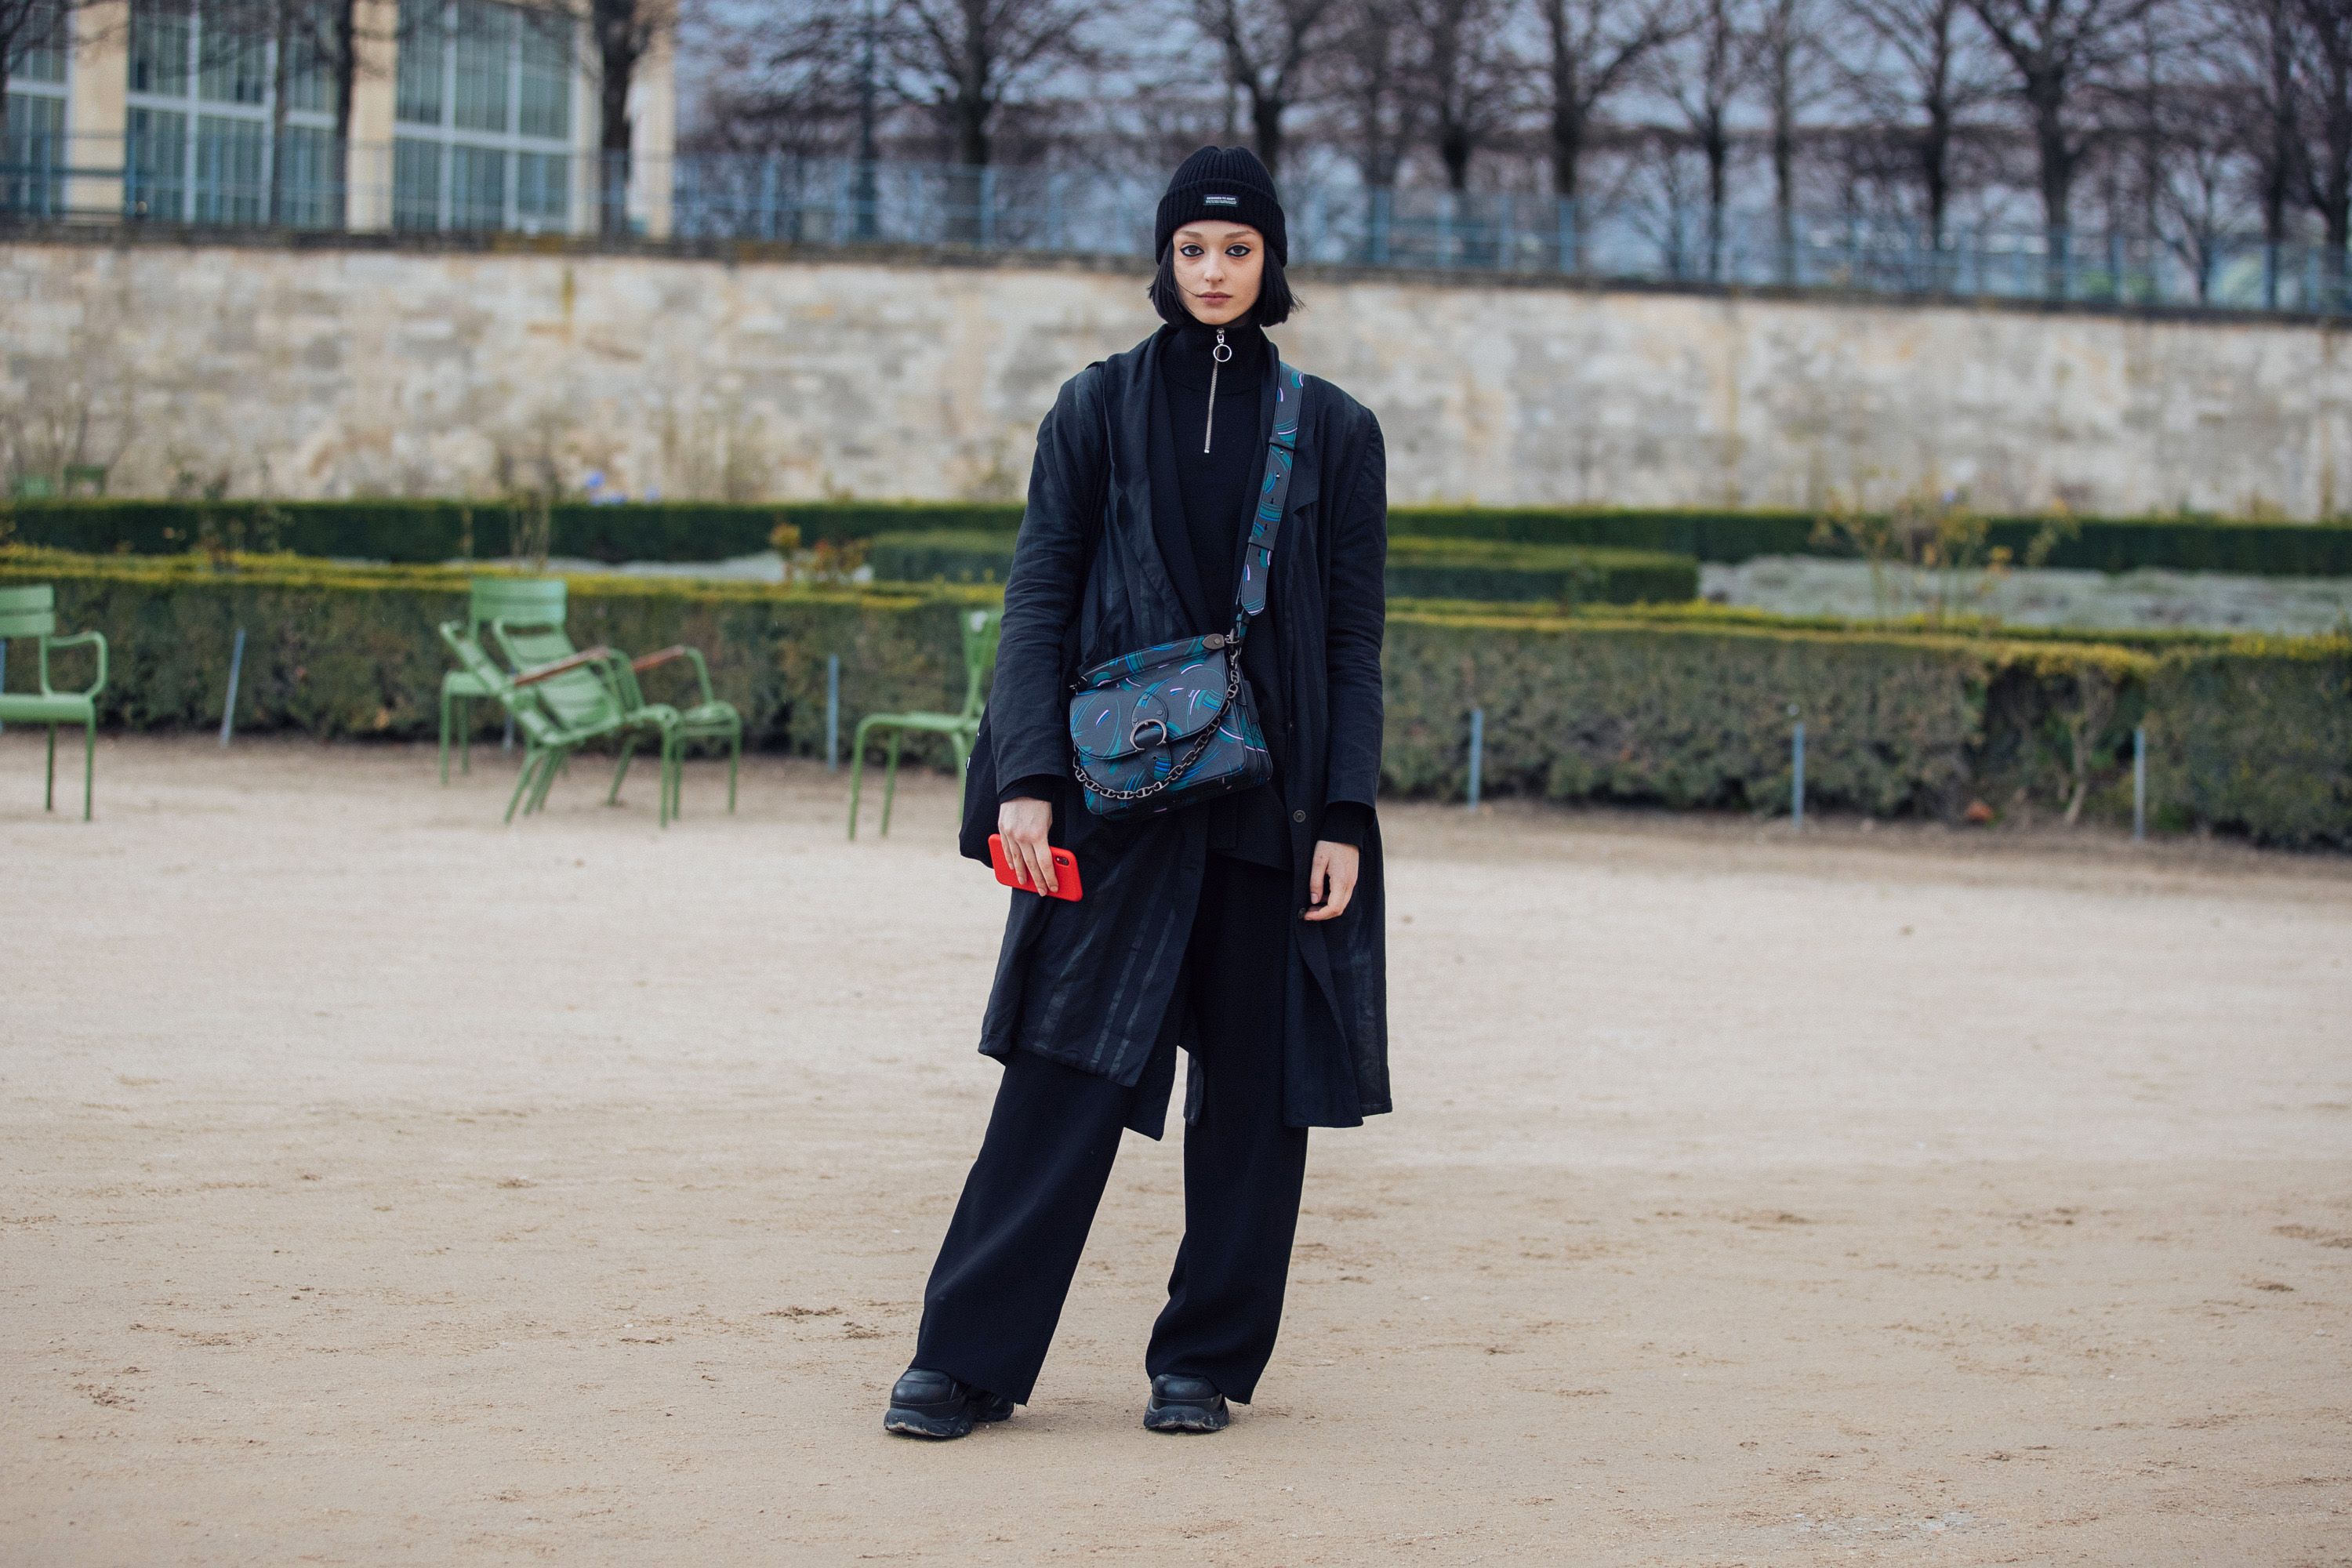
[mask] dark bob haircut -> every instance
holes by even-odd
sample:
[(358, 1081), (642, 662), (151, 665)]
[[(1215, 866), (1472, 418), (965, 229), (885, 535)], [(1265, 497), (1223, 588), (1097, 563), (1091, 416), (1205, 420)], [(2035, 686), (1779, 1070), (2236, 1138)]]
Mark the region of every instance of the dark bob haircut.
[[(1287, 320), (1298, 304), (1287, 282), (1285, 268), (1268, 252), (1263, 258), (1260, 292), (1248, 318), (1262, 328), (1275, 326)], [(1172, 267), (1173, 241), (1162, 250), (1148, 295), (1160, 316), (1170, 324), (1181, 326), (1196, 320), (1187, 307), (1181, 290), (1174, 278)]]

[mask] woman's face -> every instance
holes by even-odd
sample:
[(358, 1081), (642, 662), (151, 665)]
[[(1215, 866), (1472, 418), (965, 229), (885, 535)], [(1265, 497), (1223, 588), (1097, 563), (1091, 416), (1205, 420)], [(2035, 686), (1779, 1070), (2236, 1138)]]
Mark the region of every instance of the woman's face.
[(1260, 232), (1251, 226), (1205, 220), (1182, 226), (1172, 235), (1171, 269), (1188, 310), (1198, 320), (1211, 325), (1227, 325), (1244, 316), (1258, 300), (1263, 273), (1264, 243)]

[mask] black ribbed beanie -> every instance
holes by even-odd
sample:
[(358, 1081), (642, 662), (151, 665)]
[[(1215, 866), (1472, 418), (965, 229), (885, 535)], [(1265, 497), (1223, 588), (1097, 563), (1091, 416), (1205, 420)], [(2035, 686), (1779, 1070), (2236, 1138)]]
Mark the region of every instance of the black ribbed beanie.
[(1221, 219), (1255, 226), (1265, 237), (1269, 253), (1277, 264), (1287, 267), (1286, 222), (1272, 176), (1254, 152), (1244, 146), (1222, 148), (1212, 145), (1200, 148), (1179, 166), (1158, 206), (1154, 240), (1154, 258), (1165, 253), (1175, 228), (1197, 219)]

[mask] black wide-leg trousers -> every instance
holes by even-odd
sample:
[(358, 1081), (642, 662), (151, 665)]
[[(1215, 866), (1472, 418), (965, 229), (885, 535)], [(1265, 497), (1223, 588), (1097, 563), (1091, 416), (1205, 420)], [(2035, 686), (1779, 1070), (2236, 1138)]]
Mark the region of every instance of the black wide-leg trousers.
[[(1202, 1105), (1184, 1132), (1185, 1232), (1146, 1355), (1146, 1372), (1205, 1376), (1233, 1401), (1247, 1403), (1276, 1343), (1303, 1180), (1307, 1132), (1282, 1123), (1280, 1009), (1292, 917), (1288, 873), (1212, 853), (1181, 972), (1199, 1030), (1192, 1071), (1204, 1075)], [(926, 1288), (914, 1367), (940, 1372), (1025, 1405), (1042, 1366), (1138, 1091), (1024, 1050), (1007, 1061), (987, 1131)]]

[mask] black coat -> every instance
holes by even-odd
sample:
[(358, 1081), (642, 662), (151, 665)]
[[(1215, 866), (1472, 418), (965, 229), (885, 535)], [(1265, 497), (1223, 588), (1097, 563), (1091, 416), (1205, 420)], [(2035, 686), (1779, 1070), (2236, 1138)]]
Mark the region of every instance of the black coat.
[[(996, 822), (998, 782), (1050, 773), (1059, 781), (1050, 839), (1075, 853), (1085, 897), (1066, 902), (1014, 889), (979, 1048), (1002, 1058), (1019, 1047), (1131, 1085), (1151, 1068), (1134, 1126), (1155, 1137), (1160, 1131), (1175, 1045), (1190, 1047), (1192, 1030), (1176, 983), (1206, 858), (1205, 810), (1192, 806), (1127, 823), (1091, 815), (1069, 770), (1068, 689), (1078, 669), (1114, 655), (1227, 625), (1230, 605), (1202, 621), (1171, 574), (1185, 525), (1155, 502), (1149, 443), (1163, 437), (1150, 414), (1164, 328), (1129, 351), (1090, 364), (1065, 383), (1041, 428), (1010, 575), (994, 679), (966, 783), (960, 851), (984, 863)], [(1250, 629), (1243, 660), (1258, 697), (1291, 838), (1293, 905), (1303, 913), (1313, 847), (1327, 803), (1375, 801), (1381, 752), (1386, 510), (1383, 438), (1374, 416), (1337, 387), (1309, 374), (1286, 516), (1271, 567), (1267, 606)], [(1348, 1126), (1389, 1110), (1382, 857), (1377, 821), (1364, 833), (1358, 885), (1346, 913), (1326, 922), (1294, 919), (1284, 995), (1265, 1000), (1283, 1019), (1285, 1121), (1293, 1126)], [(1261, 393), (1260, 447), (1273, 430), (1276, 364), (1269, 355)]]

